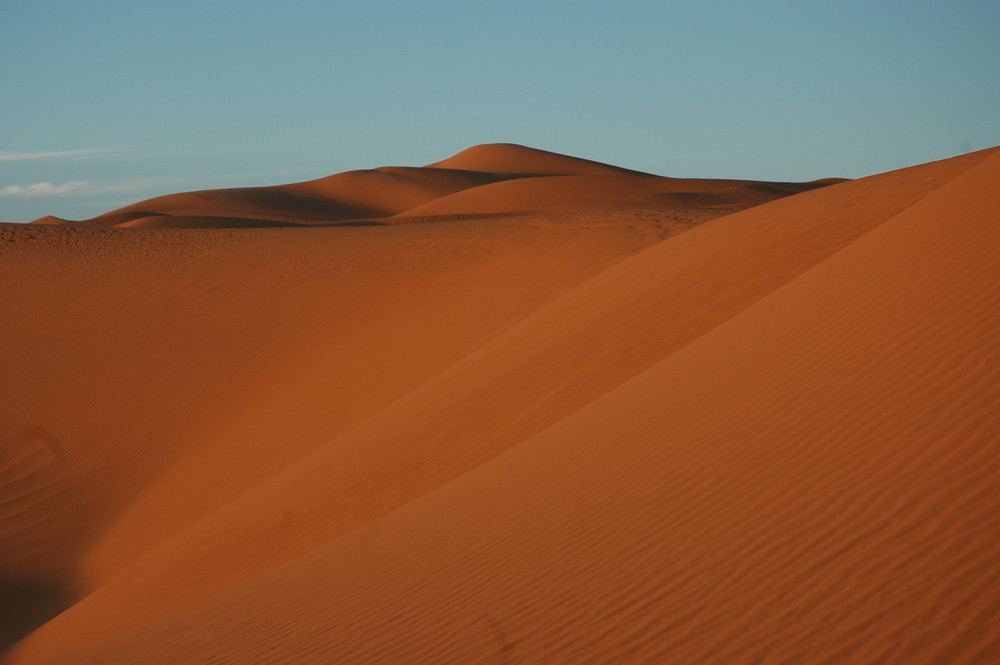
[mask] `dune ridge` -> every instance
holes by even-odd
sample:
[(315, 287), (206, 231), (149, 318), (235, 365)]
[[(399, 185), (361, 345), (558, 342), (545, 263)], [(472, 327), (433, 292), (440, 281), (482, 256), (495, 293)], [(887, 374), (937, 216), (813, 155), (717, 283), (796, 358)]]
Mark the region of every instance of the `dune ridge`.
[[(560, 198), (543, 183), (621, 178), (587, 163), (506, 147), (468, 151), (431, 167), (508, 170), (517, 156), (530, 179), (497, 180), (431, 199), (426, 210), (457, 210), (447, 199), (470, 195), (485, 211), (462, 220), (459, 212), (419, 217), (419, 224), (321, 229), (124, 230), (63, 226), (2, 230), (19, 244), (16, 302), (25, 311), (2, 361), (39, 387), (7, 413), (43, 413), (49, 400), (72, 408), (43, 434), (12, 430), (21, 458), (7, 473), (37, 465), (36, 505), (2, 516), (8, 543), (37, 537), (34, 576), (73, 588), (73, 604), (17, 644), (3, 663), (174, 662), (733, 662), (989, 663), (1000, 653), (996, 512), (998, 386), (995, 267), (1000, 150), (993, 149), (859, 180), (805, 187), (712, 181), (700, 191), (641, 190), (629, 174), (626, 195), (564, 202), (542, 212), (487, 216), (492, 192), (523, 180), (535, 202)], [(97, 432), (74, 442), (64, 433), (108, 426), (99, 406), (113, 388), (93, 382), (94, 363), (120, 354), (109, 380), (178, 320), (147, 304), (167, 286), (181, 315), (217, 306), (168, 347), (160, 338), (140, 377), (160, 377), (172, 358), (190, 358), (179, 378), (145, 387), (128, 432), (141, 441), (150, 415), (185, 420), (148, 446), (124, 436), (104, 444), (107, 456), (83, 460)], [(36, 318), (85, 320), (103, 296), (51, 290), (74, 275), (42, 276), (48, 259), (83, 248), (108, 266), (88, 283), (132, 284), (108, 328), (131, 325), (136, 332), (82, 360), (76, 347), (40, 366), (40, 351), (67, 343), (78, 331), (46, 329)], [(85, 479), (114, 472), (122, 486), (103, 491), (101, 519), (77, 535), (45, 530), (73, 496), (98, 497)], [(245, 334), (201, 349), (195, 341), (206, 324)], [(27, 574), (29, 562), (1, 548), (3, 570)], [(136, 272), (135, 254), (155, 257), (158, 274)], [(51, 440), (58, 440), (66, 476), (52, 471)], [(70, 376), (75, 357), (79, 376), (60, 393), (51, 383)], [(254, 318), (280, 305), (276, 324)], [(90, 346), (107, 334), (93, 322)], [(84, 300), (67, 314), (64, 298)], [(339, 293), (320, 313), (313, 305)]]
[[(93, 227), (158, 228), (248, 228), (296, 225), (310, 226), (414, 222), (415, 218), (531, 211), (556, 206), (587, 210), (587, 203), (651, 193), (701, 194), (724, 188), (743, 187), (756, 193), (745, 196), (744, 207), (831, 183), (756, 183), (748, 181), (666, 178), (583, 159), (512, 144), (477, 145), (439, 162), (423, 167), (384, 167), (340, 173), (310, 181), (285, 185), (208, 190), (166, 195), (149, 199), (76, 223)], [(70, 223), (50, 216), (32, 222), (36, 224)], [(708, 208), (713, 201), (703, 200), (695, 207)]]

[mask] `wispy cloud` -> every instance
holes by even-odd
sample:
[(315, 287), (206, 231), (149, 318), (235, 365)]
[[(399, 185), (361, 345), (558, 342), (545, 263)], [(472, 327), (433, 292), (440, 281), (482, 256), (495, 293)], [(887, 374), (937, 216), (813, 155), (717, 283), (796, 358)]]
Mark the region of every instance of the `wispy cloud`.
[(102, 148), (98, 149), (86, 149), (55, 151), (24, 151), (20, 152), (4, 151), (0, 151), (0, 162), (5, 162), (66, 157), (74, 157), (98, 155), (110, 152), (109, 149)]
[(223, 174), (211, 176), (196, 176), (136, 178), (112, 182), (72, 181), (57, 185), (47, 181), (24, 185), (12, 184), (0, 187), (0, 197), (17, 198), (53, 197), (70, 195), (87, 196), (114, 194), (147, 190), (184, 188), (202, 185), (223, 186), (226, 181), (259, 179), (261, 177), (272, 177), (303, 174), (302, 169), (292, 171), (274, 171), (233, 174)]
[(73, 181), (58, 185), (46, 181), (25, 185), (7, 185), (0, 188), (0, 197), (31, 198), (45, 196), (60, 196), (84, 193), (94, 184), (86, 181)]
[(173, 178), (144, 178), (126, 180), (110, 183), (98, 183), (87, 181), (72, 181), (57, 185), (47, 181), (24, 185), (16, 184), (0, 187), (0, 197), (21, 198), (30, 198), (48, 196), (63, 196), (67, 195), (88, 196), (136, 191), (166, 186), (178, 181)]

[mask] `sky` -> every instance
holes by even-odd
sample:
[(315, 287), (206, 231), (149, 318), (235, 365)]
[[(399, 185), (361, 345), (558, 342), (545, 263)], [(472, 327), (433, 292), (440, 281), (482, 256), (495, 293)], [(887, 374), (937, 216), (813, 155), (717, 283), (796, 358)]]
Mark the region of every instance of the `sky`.
[(479, 143), (513, 142), (669, 176), (803, 181), (824, 177), (860, 177), (1000, 144), (1000, 1), (908, 0), (615, 1), (577, 0), (343, 1), (335, 0), (0, 0), (0, 221), (25, 222), (47, 214), (80, 220), (159, 194), (208, 188), (280, 184), (381, 165), (426, 165)]

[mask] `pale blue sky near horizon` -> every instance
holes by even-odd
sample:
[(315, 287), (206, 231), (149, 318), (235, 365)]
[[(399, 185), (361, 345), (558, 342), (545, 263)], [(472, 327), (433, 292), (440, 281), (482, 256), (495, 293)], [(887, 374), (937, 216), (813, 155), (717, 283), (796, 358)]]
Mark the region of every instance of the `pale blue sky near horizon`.
[(833, 176), (857, 177), (1000, 145), (1000, 2), (814, 0), (633, 2), (563, 1), (390, 1), (80, 0), (74, 1), (0, 0), (0, 221), (25, 222), (49, 214), (78, 220), (156, 195), (185, 190), (295, 182), (351, 169), (432, 163), (477, 143), (513, 142), (670, 176), (802, 180)]

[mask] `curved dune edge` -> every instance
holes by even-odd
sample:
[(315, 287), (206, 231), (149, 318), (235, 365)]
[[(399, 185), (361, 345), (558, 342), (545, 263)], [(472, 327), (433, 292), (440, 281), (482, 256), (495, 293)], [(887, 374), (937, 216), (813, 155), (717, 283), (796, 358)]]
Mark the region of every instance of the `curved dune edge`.
[[(469, 335), (463, 351), (441, 362), (340, 433), (330, 430), (270, 472), (216, 497), (217, 507), (137, 549), (127, 536), (183, 493), (197, 473), (222, 474), (232, 455), (247, 454), (260, 465), (269, 433), (253, 441), (265, 419), (237, 410), (198, 440), (217, 452), (179, 460), (146, 497), (135, 493), (133, 516), (107, 529), (85, 564), (95, 585), (85, 599), (22, 642), (8, 662), (105, 662), (168, 662), (179, 654), (235, 662), (279, 662), (295, 658), (344, 662), (582, 662), (753, 662), (763, 654), (777, 661), (988, 662), (1000, 644), (989, 617), (997, 615), (997, 532), (991, 525), (1000, 460), (989, 436), (997, 427), (996, 296), (990, 276), (1000, 201), (989, 191), (1000, 170), (994, 150), (812, 191), (724, 217), (654, 245), (654, 225), (634, 227), (638, 239), (588, 274), (561, 259), (567, 275), (491, 330)], [(245, 399), (263, 405), (312, 381), (312, 390), (329, 389), (303, 368), (333, 340), (327, 332), (303, 339)], [(494, 256), (508, 275), (544, 260), (546, 244), (569, 236), (538, 236), (535, 251)], [(566, 222), (555, 215), (530, 218), (533, 230)], [(611, 233), (577, 243), (572, 254), (618, 237)], [(479, 292), (497, 272), (433, 315)], [(328, 233), (377, 233), (388, 229), (330, 229)], [(437, 294), (458, 272), (425, 287)], [(525, 236), (500, 235), (488, 240), (525, 243)], [(280, 406), (310, 414), (316, 404)], [(392, 232), (429, 233), (418, 227), (393, 227)]]

